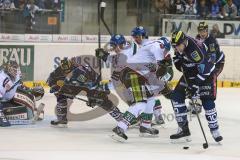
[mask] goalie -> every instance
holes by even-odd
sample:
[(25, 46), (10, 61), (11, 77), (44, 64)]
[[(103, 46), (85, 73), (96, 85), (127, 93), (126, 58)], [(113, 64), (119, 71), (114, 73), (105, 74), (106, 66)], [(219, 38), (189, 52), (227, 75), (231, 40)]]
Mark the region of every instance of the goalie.
[(43, 109), (44, 105), (43, 103), (40, 104), (38, 108), (36, 108), (36, 101), (41, 99), (44, 95), (44, 91), (42, 87), (29, 88), (22, 85), (21, 77), (21, 73), (19, 65), (14, 61), (9, 61), (8, 63), (4, 65), (0, 71), (0, 84), (1, 82), (0, 89), (0, 126), (2, 127), (6, 127), (10, 126), (14, 124), (28, 124), (32, 123), (36, 120), (39, 120), (39, 117), (40, 113), (43, 113)]

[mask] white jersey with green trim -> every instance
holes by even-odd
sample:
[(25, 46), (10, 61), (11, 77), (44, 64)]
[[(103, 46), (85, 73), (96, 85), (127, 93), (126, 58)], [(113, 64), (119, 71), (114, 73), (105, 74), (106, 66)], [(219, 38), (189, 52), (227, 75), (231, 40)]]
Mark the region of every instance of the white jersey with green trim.
[(156, 75), (157, 63), (165, 58), (164, 51), (165, 50), (162, 43), (158, 41), (154, 41), (148, 40), (145, 39), (142, 44), (138, 49), (137, 53), (128, 60), (128, 67), (129, 67), (145, 77), (148, 81), (149, 85), (148, 84), (148, 89), (153, 91), (153, 93), (157, 95), (158, 94), (160, 90), (162, 90), (164, 86), (164, 82), (158, 79)]
[(111, 62), (112, 66), (112, 71), (118, 71), (118, 72), (125, 68), (127, 66), (128, 62), (129, 59), (135, 54), (137, 49), (137, 45), (133, 42), (127, 42), (124, 48), (125, 49), (122, 49), (120, 53), (110, 56), (109, 57), (108, 61)]
[[(124, 49), (119, 53), (109, 57), (109, 59), (112, 65), (112, 74), (115, 70), (115, 72), (119, 72), (127, 66), (128, 66), (128, 62), (129, 58), (130, 58), (135, 54), (137, 49), (137, 45), (133, 42), (127, 42), (127, 43)], [(120, 80), (118, 80), (111, 78), (111, 80), (115, 89), (122, 100), (126, 102), (131, 101), (131, 95), (129, 95), (129, 91), (126, 88), (122, 83)]]

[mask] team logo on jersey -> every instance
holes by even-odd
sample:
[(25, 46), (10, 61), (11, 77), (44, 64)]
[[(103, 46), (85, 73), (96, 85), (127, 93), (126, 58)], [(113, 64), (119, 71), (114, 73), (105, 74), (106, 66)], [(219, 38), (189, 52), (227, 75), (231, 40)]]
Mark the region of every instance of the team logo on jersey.
[(195, 62), (199, 62), (201, 59), (201, 57), (197, 51), (195, 51), (191, 53), (191, 56)]
[(11, 80), (10, 82), (9, 78), (5, 78), (5, 80), (3, 82), (3, 87), (7, 90), (5, 91), (9, 91), (11, 89), (12, 85)]
[(77, 80), (81, 82), (86, 82), (87, 78), (83, 75), (82, 74), (78, 76)]
[(216, 51), (215, 46), (215, 44), (213, 43), (209, 45), (210, 52), (215, 52)]

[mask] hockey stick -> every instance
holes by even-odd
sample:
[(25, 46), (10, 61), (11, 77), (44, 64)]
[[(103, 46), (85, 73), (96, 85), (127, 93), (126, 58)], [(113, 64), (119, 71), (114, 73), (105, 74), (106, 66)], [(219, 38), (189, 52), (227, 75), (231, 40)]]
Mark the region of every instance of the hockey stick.
[[(110, 29), (104, 19), (104, 13), (106, 5), (106, 3), (101, 0), (99, 0), (98, 5), (98, 48), (101, 48), (101, 20), (104, 25), (106, 29), (110, 35), (111, 37), (112, 33), (110, 30)], [(101, 60), (99, 58), (99, 66), (100, 78), (102, 81), (102, 75), (101, 68), (102, 68), (101, 64)]]
[(61, 94), (63, 95), (70, 98), (75, 99), (81, 100), (82, 101), (88, 103), (89, 101), (79, 97), (68, 94), (64, 93)]
[[(205, 143), (203, 143), (203, 148), (206, 149), (208, 148), (208, 142), (206, 137), (205, 132), (202, 125), (199, 115), (199, 114), (197, 111), (196, 114), (201, 130), (204, 137)], [(182, 66), (181, 68), (181, 72), (182, 70), (184, 80), (188, 88), (188, 86), (189, 86), (185, 75)], [(197, 104), (193, 103), (193, 108), (196, 112), (196, 105)]]
[[(100, 24), (101, 18), (101, 6), (102, 0), (99, 0), (98, 3), (98, 48), (101, 48), (101, 22)], [(100, 80), (102, 80), (102, 75), (101, 70), (102, 68), (101, 63), (101, 59), (98, 60), (99, 68)]]
[(112, 31), (111, 33), (110, 29), (105, 21), (104, 17), (104, 13), (106, 5), (106, 3), (105, 2), (101, 2), (100, 5), (100, 10), (101, 8), (100, 13), (101, 11), (100, 16), (101, 20), (107, 30), (110, 35), (112, 35)]

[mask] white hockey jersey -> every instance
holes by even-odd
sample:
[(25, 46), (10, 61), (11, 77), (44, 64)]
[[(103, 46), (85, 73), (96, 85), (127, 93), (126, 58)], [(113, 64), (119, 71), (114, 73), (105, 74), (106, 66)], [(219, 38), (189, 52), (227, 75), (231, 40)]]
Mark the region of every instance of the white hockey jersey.
[(9, 75), (4, 72), (4, 70), (0, 70), (0, 97), (1, 99), (6, 101), (11, 100), (14, 96), (16, 92), (17, 88), (20, 84), (21, 75), (21, 71), (19, 70), (16, 77), (14, 81), (11, 79)]
[(147, 79), (149, 83), (148, 88), (150, 90), (156, 95), (162, 90), (164, 86), (164, 82), (158, 79), (156, 75), (157, 62), (163, 60), (165, 56), (164, 54), (164, 50), (165, 50), (162, 43), (159, 41), (144, 40), (141, 46), (138, 50), (136, 54), (130, 58), (129, 57), (128, 63), (128, 67), (136, 71), (142, 75)]
[[(135, 54), (137, 50), (137, 46), (135, 43), (131, 42), (129, 42), (125, 47), (119, 54), (116, 54), (110, 57), (109, 57), (112, 63), (112, 72), (119, 72), (123, 69), (128, 65), (128, 60)], [(111, 80), (114, 87), (116, 91), (120, 97), (123, 101), (127, 102), (132, 100), (131, 96), (129, 92), (125, 87), (120, 80), (116, 80), (112, 78)]]

